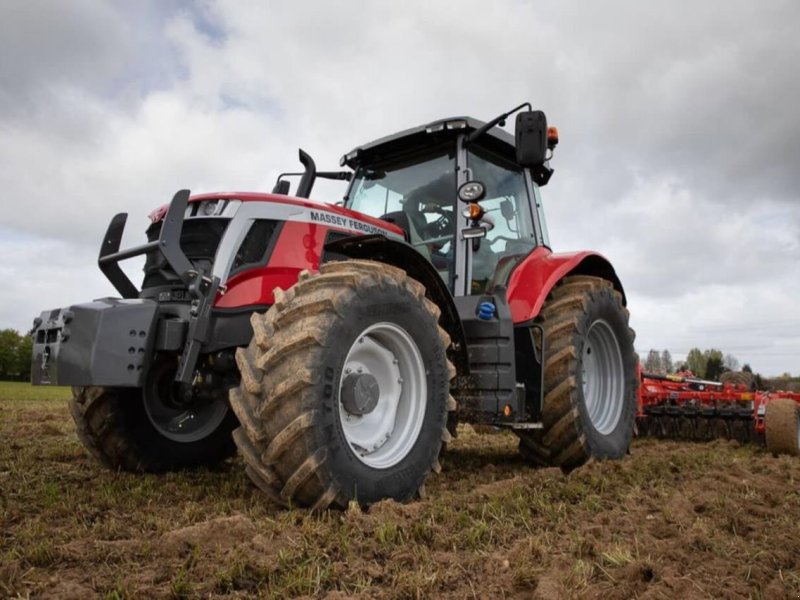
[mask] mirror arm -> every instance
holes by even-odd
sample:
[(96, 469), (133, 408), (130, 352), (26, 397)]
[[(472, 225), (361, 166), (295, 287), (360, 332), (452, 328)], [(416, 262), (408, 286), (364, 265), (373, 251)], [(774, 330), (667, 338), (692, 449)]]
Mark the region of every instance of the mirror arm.
[(512, 114), (525, 107), (532, 111), (532, 105), (528, 102), (526, 102), (493, 119), (478, 129), (469, 134), (464, 141), (464, 148), (468, 147), (473, 142), (489, 130), (499, 124), (503, 122)]

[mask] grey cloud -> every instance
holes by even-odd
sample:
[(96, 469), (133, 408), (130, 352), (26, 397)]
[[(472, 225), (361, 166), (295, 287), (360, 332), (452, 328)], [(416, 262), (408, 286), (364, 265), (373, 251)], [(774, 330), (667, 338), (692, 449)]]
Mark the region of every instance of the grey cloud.
[(0, 53), (4, 58), (0, 65), (0, 110), (4, 114), (16, 114), (31, 109), (31, 104), (62, 85), (101, 92), (114, 79), (122, 76), (132, 47), (130, 36), (125, 34), (127, 28), (123, 17), (106, 4), (88, 1), (52, 2), (34, 0), (23, 2), (7, 2), (0, 4)]
[[(321, 169), (335, 166), (341, 153), (369, 139), (449, 114), (469, 114), (486, 119), (529, 98), (561, 129), (562, 142), (552, 163), (557, 172), (544, 197), (556, 249), (588, 247), (604, 251), (616, 265), (631, 298), (633, 319), (644, 343), (663, 348), (667, 343), (698, 345), (722, 339), (706, 326), (742, 323), (749, 313), (728, 298), (752, 297), (756, 321), (764, 326), (790, 311), (786, 299), (795, 295), (800, 227), (800, 117), (796, 112), (800, 42), (793, 30), (800, 17), (800, 4), (786, 0), (757, 5), (747, 1), (646, 3), (617, 1), (602, 3), (497, 1), (374, 3), (107, 3), (85, 1), (66, 3), (31, 2), (0, 5), (0, 54), (15, 58), (0, 64), (0, 185), (9, 199), (0, 215), (0, 252), (8, 252), (2, 233), (14, 230), (62, 244), (91, 258), (110, 215), (122, 209), (131, 213), (131, 243), (144, 229), (146, 213), (179, 189), (270, 189), (278, 172), (295, 169), (298, 145), (313, 153)], [(37, 304), (29, 285), (14, 283), (0, 319), (21, 319), (20, 304)], [(28, 263), (23, 253), (9, 280), (49, 277), (47, 265)], [(780, 363), (763, 358), (763, 370), (785, 370), (793, 356), (786, 349)], [(693, 309), (690, 329), (672, 338)], [(104, 294), (102, 279), (93, 279), (91, 293)], [(339, 196), (320, 187), (317, 198)], [(770, 340), (761, 340), (761, 353), (767, 357)], [(732, 336), (722, 341), (744, 349)]]

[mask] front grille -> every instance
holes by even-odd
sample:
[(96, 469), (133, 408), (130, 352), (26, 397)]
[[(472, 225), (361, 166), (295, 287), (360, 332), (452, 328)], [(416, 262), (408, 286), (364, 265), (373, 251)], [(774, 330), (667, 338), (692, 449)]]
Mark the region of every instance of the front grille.
[(266, 263), (271, 244), (280, 223), (279, 221), (262, 219), (254, 222), (242, 243), (234, 259), (231, 271), (231, 274), (261, 265)]
[[(181, 248), (195, 268), (210, 272), (217, 249), (230, 219), (216, 218), (197, 218), (184, 220), (180, 241)], [(154, 251), (147, 254), (144, 269), (143, 290), (152, 287), (180, 284), (180, 279), (174, 272), (160, 252)], [(148, 242), (158, 240), (162, 223), (158, 222), (151, 225), (147, 231)]]

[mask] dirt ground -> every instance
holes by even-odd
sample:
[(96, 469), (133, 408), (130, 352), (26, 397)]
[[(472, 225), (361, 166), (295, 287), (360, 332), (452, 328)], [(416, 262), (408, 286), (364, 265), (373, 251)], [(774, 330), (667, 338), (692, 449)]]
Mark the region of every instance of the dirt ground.
[(379, 598), (800, 598), (800, 461), (727, 441), (699, 444), (636, 440), (630, 456), (621, 462), (590, 464), (565, 477), (556, 469), (532, 470), (519, 460), (511, 435), (479, 435), (465, 427), (447, 454), (442, 474), (428, 481), (426, 498), (406, 505), (385, 501), (369, 509), (311, 515), (303, 510), (280, 510), (267, 503), (248, 482), (237, 460), (219, 469), (157, 476), (139, 476), (103, 470), (79, 445), (64, 400), (0, 400), (0, 597), (83, 598)]

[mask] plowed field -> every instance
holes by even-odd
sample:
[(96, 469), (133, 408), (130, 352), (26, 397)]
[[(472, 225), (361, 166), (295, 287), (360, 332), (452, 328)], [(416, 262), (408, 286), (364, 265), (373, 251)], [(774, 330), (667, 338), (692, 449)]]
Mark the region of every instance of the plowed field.
[(62, 391), (49, 392), (60, 399), (21, 399), (24, 386), (0, 386), (0, 597), (87, 598), (303, 597), (325, 598), (800, 598), (800, 461), (727, 441), (698, 444), (636, 440), (631, 455), (621, 462), (590, 464), (566, 476), (556, 469), (531, 470), (518, 458), (513, 436), (480, 434), (465, 426), (446, 456), (442, 474), (430, 478), (425, 499), (404, 505), (386, 501), (369, 509), (312, 515), (303, 510), (280, 510), (267, 503), (249, 483), (238, 460), (216, 469), (157, 476), (116, 473), (103, 469), (78, 443)]

